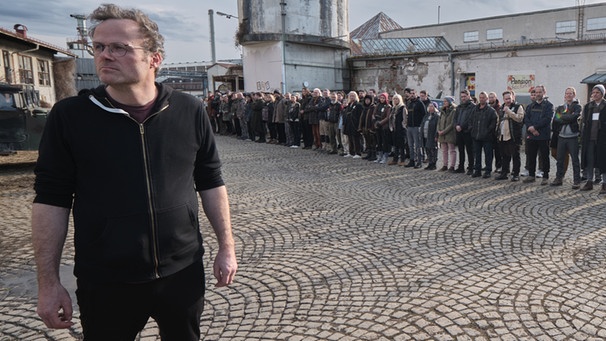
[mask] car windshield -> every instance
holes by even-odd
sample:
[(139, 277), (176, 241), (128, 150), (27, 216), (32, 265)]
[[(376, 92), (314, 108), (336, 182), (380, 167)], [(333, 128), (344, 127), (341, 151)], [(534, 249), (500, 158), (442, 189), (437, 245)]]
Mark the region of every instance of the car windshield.
[(13, 95), (12, 93), (4, 92), (0, 92), (0, 110), (10, 110), (14, 109), (14, 100)]

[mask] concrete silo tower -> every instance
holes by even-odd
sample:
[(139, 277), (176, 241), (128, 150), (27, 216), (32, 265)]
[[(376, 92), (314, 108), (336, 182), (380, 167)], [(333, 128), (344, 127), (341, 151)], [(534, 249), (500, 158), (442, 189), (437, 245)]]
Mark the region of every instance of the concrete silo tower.
[(349, 54), (349, 41), (348, 0), (238, 0), (238, 6), (240, 26), (237, 36), (242, 48), (245, 85), (245, 91), (299, 91), (302, 86), (337, 89), (348, 88), (349, 82), (346, 67), (346, 60)]

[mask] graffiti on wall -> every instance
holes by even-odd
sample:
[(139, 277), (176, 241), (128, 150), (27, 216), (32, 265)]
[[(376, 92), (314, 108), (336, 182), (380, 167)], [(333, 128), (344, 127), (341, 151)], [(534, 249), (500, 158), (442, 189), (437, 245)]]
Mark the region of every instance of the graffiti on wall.
[(260, 91), (268, 91), (271, 89), (270, 82), (268, 81), (257, 81), (257, 90)]

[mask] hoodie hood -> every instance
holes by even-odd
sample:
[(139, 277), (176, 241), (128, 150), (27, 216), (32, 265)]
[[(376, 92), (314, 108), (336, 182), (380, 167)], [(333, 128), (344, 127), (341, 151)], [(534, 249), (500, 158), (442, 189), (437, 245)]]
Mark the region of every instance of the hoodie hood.
[[(86, 96), (97, 105), (108, 111), (113, 111), (107, 109), (117, 109), (109, 102), (109, 96), (106, 90), (107, 85), (101, 85), (97, 87), (92, 89), (84, 89), (78, 92), (78, 96)], [(158, 93), (152, 110), (153, 112), (160, 111), (161, 108), (165, 108), (169, 103), (169, 99), (173, 91), (174, 90), (170, 87), (159, 83), (155, 83)]]

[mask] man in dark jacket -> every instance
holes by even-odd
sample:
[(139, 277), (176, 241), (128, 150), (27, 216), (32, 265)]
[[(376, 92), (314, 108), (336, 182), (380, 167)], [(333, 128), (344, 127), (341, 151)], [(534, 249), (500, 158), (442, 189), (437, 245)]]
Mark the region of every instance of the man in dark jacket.
[[(479, 103), (472, 112), (470, 121), (471, 125), (470, 131), (473, 142), (473, 147), (475, 159), (475, 168), (472, 177), (480, 177), (487, 178), (491, 177), (493, 156), (493, 143), (497, 119), (496, 111), (488, 104), (488, 94), (482, 91), (479, 95)], [(484, 175), (481, 174), (482, 168), (482, 151), (484, 151), (485, 161)]]
[(578, 120), (582, 112), (582, 107), (576, 99), (576, 90), (573, 86), (565, 89), (565, 103), (557, 107), (555, 113), (552, 123), (552, 130), (557, 137), (556, 166), (556, 176), (554, 180), (551, 184), (553, 186), (562, 186), (563, 180), (566, 170), (565, 162), (569, 154), (573, 165), (573, 189), (578, 189), (580, 185), (579, 143), (578, 139), (580, 132)]
[(455, 172), (458, 173), (465, 173), (465, 152), (467, 152), (468, 163), (467, 172), (468, 175), (472, 175), (474, 167), (473, 143), (470, 131), (471, 127), (470, 124), (471, 114), (475, 106), (471, 99), (469, 90), (465, 89), (460, 92), (460, 103), (457, 107), (455, 113), (453, 125), (454, 125), (456, 132), (456, 142), (459, 152), (459, 165)]
[(408, 115), (407, 116), (407, 140), (409, 145), (410, 155), (410, 160), (406, 167), (421, 168), (423, 163), (422, 146), (422, 142), (420, 129), (422, 121), (426, 114), (426, 107), (416, 95), (414, 89), (410, 89), (407, 108)]
[(543, 179), (540, 185), (547, 185), (550, 167), (549, 154), (550, 126), (554, 111), (553, 104), (544, 98), (546, 91), (543, 85), (535, 86), (535, 101), (528, 105), (524, 121), (527, 128), (526, 142), (527, 144), (527, 155), (529, 176), (522, 182), (527, 183), (531, 183), (536, 181), (535, 175), (537, 159), (537, 154), (542, 161), (541, 163), (543, 174)]
[(59, 280), (59, 263), (68, 228), (69, 215), (73, 204), (75, 259), (74, 273), (77, 278), (77, 297), (85, 340), (133, 340), (151, 316), (157, 321), (162, 338), (177, 340), (200, 340), (199, 324), (204, 302), (204, 273), (202, 261), (203, 248), (199, 227), (197, 190), (202, 200), (204, 211), (215, 231), (219, 245), (213, 269), (219, 287), (232, 284), (237, 267), (227, 193), (221, 176), (219, 160), (211, 127), (200, 100), (153, 82), (164, 56), (163, 39), (158, 32), (157, 25), (141, 12), (112, 5), (101, 5), (89, 17), (96, 25), (90, 30), (97, 74), (105, 86), (56, 103), (49, 116), (41, 142), (36, 170), (35, 196), (32, 214), (32, 237), (38, 276), (38, 313), (49, 328), (70, 328), (73, 311), (69, 294)]
[(599, 194), (606, 194), (606, 101), (604, 100), (605, 88), (601, 83), (593, 87), (591, 94), (591, 101), (585, 107), (582, 114), (583, 119), (581, 157), (581, 166), (584, 170), (587, 181), (580, 190), (593, 190), (593, 176), (594, 168), (599, 169), (602, 179), (602, 186)]

